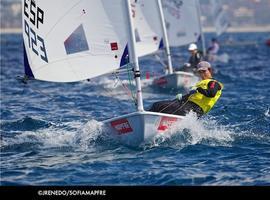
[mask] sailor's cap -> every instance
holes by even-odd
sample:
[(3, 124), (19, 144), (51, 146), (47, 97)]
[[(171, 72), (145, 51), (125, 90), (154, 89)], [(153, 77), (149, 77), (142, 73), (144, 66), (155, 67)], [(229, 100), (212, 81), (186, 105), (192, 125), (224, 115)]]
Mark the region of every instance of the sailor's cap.
[(202, 61), (198, 63), (197, 66), (197, 71), (204, 71), (209, 69), (210, 67), (211, 69), (211, 64), (209, 62), (205, 61)]

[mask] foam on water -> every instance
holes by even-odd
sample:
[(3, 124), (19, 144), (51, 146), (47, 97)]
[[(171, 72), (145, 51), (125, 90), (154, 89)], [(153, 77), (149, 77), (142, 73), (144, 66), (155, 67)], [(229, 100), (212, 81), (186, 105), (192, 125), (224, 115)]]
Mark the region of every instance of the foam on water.
[[(1, 141), (1, 148), (10, 147), (14, 145), (30, 144), (34, 145), (38, 144), (40, 148), (64, 148), (62, 147), (74, 148), (82, 150), (86, 150), (102, 139), (102, 145), (110, 145), (109, 130), (103, 123), (95, 120), (90, 120), (85, 124), (76, 121), (57, 124), (50, 123), (50, 127), (39, 128), (38, 130), (18, 132), (12, 137), (3, 137)], [(224, 126), (219, 125), (214, 119), (205, 118), (203, 119), (198, 119), (194, 113), (190, 113), (179, 123), (164, 134), (158, 134), (154, 139), (152, 144), (143, 144), (144, 148), (154, 147), (156, 146), (169, 145), (178, 148), (183, 148), (189, 145), (204, 144), (212, 146), (220, 145), (223, 146), (229, 146), (233, 140), (232, 133)]]
[[(56, 123), (52, 122), (46, 122), (43, 120), (26, 117), (26, 118), (16, 121), (6, 123), (3, 127), (9, 128), (15, 124), (18, 130), (13, 130), (13, 136), (9, 135), (8, 137), (3, 136), (0, 141), (1, 148), (9, 148), (15, 145), (22, 145), (29, 146), (29, 144), (34, 145), (38, 145), (40, 149), (55, 148), (61, 148), (66, 147), (79, 149), (83, 151), (89, 149), (97, 144), (102, 146), (109, 146), (116, 143), (111, 143), (110, 133), (107, 127), (101, 122), (92, 119), (86, 123), (80, 121), (64, 122), (60, 122)], [(240, 130), (238, 126), (243, 124), (232, 124), (222, 125), (212, 116), (205, 116), (202, 118), (198, 119), (195, 114), (191, 112), (183, 119), (164, 134), (158, 134), (150, 144), (144, 144), (141, 146), (145, 149), (162, 146), (169, 146), (173, 148), (182, 149), (191, 145), (201, 144), (211, 146), (225, 146), (230, 147), (234, 141), (256, 140), (269, 141), (270, 139), (268, 135), (256, 132), (252, 130)], [(266, 118), (269, 117), (269, 107), (264, 114)], [(23, 127), (21, 130), (17, 127)], [(119, 145), (118, 141), (114, 141)]]
[(264, 114), (266, 117), (270, 117), (270, 108), (268, 108), (265, 112)]
[(233, 131), (229, 130), (229, 128), (223, 125), (219, 125), (215, 119), (206, 118), (198, 119), (196, 116), (196, 114), (191, 112), (181, 121), (176, 125), (171, 128), (166, 134), (160, 134), (155, 137), (154, 142), (150, 146), (154, 146), (167, 145), (176, 147), (181, 149), (189, 145), (203, 144), (213, 146), (230, 146), (234, 139), (233, 135)]
[(3, 137), (1, 141), (1, 148), (5, 148), (9, 147), (9, 148), (15, 145), (20, 145), (27, 144), (28, 147), (30, 143), (33, 145), (38, 144), (40, 148), (60, 148), (65, 147), (74, 148), (82, 150), (86, 150), (90, 144), (96, 141), (98, 137), (102, 135), (104, 132), (102, 127), (102, 123), (95, 120), (91, 120), (85, 124), (83, 124), (80, 122), (70, 122), (51, 126), (47, 128), (43, 128), (38, 130), (30, 131), (19, 132), (13, 137)]

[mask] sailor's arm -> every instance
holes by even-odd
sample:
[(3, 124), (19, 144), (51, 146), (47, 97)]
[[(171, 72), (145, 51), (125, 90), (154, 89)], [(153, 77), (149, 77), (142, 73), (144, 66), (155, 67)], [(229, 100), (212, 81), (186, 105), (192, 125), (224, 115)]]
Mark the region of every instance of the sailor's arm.
[(192, 90), (190, 90), (188, 94), (184, 95), (183, 95), (181, 99), (184, 101), (187, 101), (190, 96), (197, 92), (197, 88), (192, 88)]
[(204, 96), (209, 97), (215, 97), (216, 93), (219, 91), (217, 90), (221, 90), (221, 86), (218, 82), (214, 81), (210, 81), (208, 84), (208, 85), (207, 89), (197, 88), (197, 91), (204, 95)]

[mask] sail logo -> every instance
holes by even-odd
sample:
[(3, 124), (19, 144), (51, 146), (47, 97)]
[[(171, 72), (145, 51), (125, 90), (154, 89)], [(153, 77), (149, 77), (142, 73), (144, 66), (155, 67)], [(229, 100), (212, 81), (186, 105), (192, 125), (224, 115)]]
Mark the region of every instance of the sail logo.
[(118, 43), (117, 42), (113, 42), (111, 43), (110, 44), (112, 52), (113, 51), (118, 50)]
[(180, 38), (181, 37), (185, 37), (187, 35), (186, 32), (180, 31), (178, 33), (177, 31), (176, 37)]
[(177, 120), (177, 118), (169, 117), (164, 116), (164, 117), (161, 118), (159, 125), (157, 130), (160, 131), (164, 131), (171, 127)]
[(120, 134), (118, 135), (125, 134), (126, 134), (133, 131), (133, 130), (130, 125), (127, 119), (122, 119), (118, 120), (111, 122), (111, 126), (115, 128), (114, 129)]
[(173, 17), (177, 19), (180, 19), (181, 17), (181, 10), (183, 6), (183, 1), (173, 0), (167, 0), (169, 1), (164, 1), (163, 8), (165, 11), (166, 9), (168, 13)]
[(170, 3), (175, 5), (173, 6), (179, 9), (181, 8), (182, 5), (183, 7), (183, 1), (182, 0), (178, 1), (180, 0), (170, 0)]
[(160, 78), (156, 80), (155, 79), (155, 84), (159, 85), (163, 85), (168, 83), (167, 79), (163, 77), (161, 78)]

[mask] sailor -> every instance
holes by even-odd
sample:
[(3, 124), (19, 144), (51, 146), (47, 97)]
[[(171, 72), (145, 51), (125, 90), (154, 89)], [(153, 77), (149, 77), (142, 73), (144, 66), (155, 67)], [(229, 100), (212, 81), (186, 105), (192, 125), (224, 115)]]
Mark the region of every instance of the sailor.
[(181, 70), (187, 72), (196, 72), (197, 68), (197, 64), (201, 61), (203, 60), (202, 52), (198, 51), (197, 45), (195, 43), (191, 43), (188, 48), (188, 52), (189, 51), (191, 55), (190, 55), (188, 63), (187, 64), (186, 62)]
[(211, 43), (211, 44), (207, 50), (207, 57), (208, 61), (214, 61), (216, 55), (217, 55), (220, 48), (219, 44), (216, 38), (212, 38)]
[(216, 103), (220, 97), (223, 89), (223, 85), (212, 77), (212, 69), (210, 63), (205, 61), (201, 61), (197, 66), (198, 67), (197, 71), (198, 71), (202, 80), (195, 85), (189, 93), (183, 96), (181, 94), (177, 94), (175, 99), (171, 101), (162, 101), (154, 103), (151, 108), (150, 111), (154, 112), (158, 112), (179, 115), (183, 116), (192, 111), (196, 113), (199, 118), (210, 111)]

